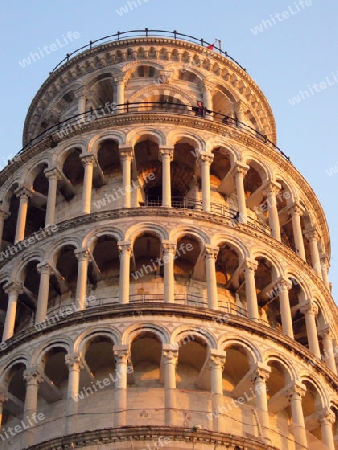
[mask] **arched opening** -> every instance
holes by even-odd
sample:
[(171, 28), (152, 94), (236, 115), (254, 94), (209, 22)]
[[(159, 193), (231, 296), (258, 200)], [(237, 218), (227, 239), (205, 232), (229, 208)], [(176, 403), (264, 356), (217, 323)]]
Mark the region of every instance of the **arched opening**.
[(206, 361), (208, 348), (206, 343), (199, 337), (193, 334), (188, 334), (178, 342), (179, 347), (177, 368), (176, 369), (176, 380), (178, 389), (183, 389), (187, 391), (192, 391), (201, 390), (208, 391), (210, 388), (205, 386), (201, 376), (202, 374), (202, 370)]
[(4, 328), (8, 306), (8, 297), (4, 290), (4, 284), (6, 283), (1, 283), (0, 286), (0, 339), (2, 340)]
[(307, 380), (302, 383), (305, 385), (306, 391), (304, 396), (302, 400), (302, 404), (304, 416), (305, 424), (306, 431), (312, 435), (320, 441), (322, 440), (321, 431), (321, 426), (316, 413), (320, 412), (322, 408), (322, 404), (319, 392), (317, 387), (310, 381)]
[(78, 261), (74, 253), (75, 247), (71, 245), (63, 245), (54, 256), (54, 269), (50, 278), (50, 283), (53, 287), (53, 291), (50, 294), (50, 299), (48, 303), (48, 316), (52, 312), (64, 306), (67, 306), (71, 304), (75, 304), (76, 289), (77, 285), (78, 265)]
[(216, 262), (216, 277), (218, 289), (218, 293), (219, 307), (229, 313), (234, 314), (246, 315), (246, 299), (245, 290), (240, 282), (241, 278), (239, 269), (240, 261), (238, 250), (228, 243), (224, 243), (219, 246), (219, 250)]
[(289, 280), (291, 283), (291, 288), (289, 291), (289, 299), (291, 311), (292, 318), (292, 322), (294, 338), (297, 342), (303, 345), (307, 348), (309, 348), (306, 326), (305, 317), (301, 310), (300, 304), (305, 298), (304, 292), (296, 278), (290, 277)]
[(201, 306), (205, 303), (204, 296), (206, 287), (205, 284), (205, 262), (202, 255), (201, 242), (193, 235), (188, 233), (179, 237), (177, 241), (177, 247), (174, 262), (175, 293), (177, 298), (186, 298), (189, 305)]
[(118, 303), (119, 277), (120, 268), (119, 255), (119, 251), (116, 240), (113, 236), (105, 235), (98, 237), (93, 247), (93, 260), (88, 269), (88, 276), (89, 280), (93, 286), (93, 294), (98, 298), (102, 299), (103, 303), (105, 299), (111, 302), (113, 297)]
[(292, 219), (290, 211), (292, 204), (292, 198), (291, 191), (283, 180), (279, 179), (276, 181), (281, 185), (281, 189), (277, 195), (276, 202), (277, 209), (279, 217), (281, 238), (281, 242), (288, 247), (295, 251), (295, 244), (292, 225)]
[[(143, 139), (136, 144), (134, 149), (136, 169), (139, 179), (140, 188), (139, 192), (138, 201), (140, 205), (145, 204), (149, 206), (162, 206), (162, 165), (159, 156), (159, 145), (155, 142), (149, 139)], [(146, 184), (144, 180), (148, 180)]]
[(264, 193), (264, 182), (266, 178), (265, 174), (262, 168), (254, 161), (248, 161), (249, 169), (244, 177), (244, 189), (246, 201), (247, 208), (255, 212), (253, 217), (257, 218), (257, 216), (261, 218), (264, 217), (264, 223), (268, 219), (266, 218), (267, 214), (262, 213), (264, 208), (260, 205), (266, 201), (266, 196)]
[(44, 365), (44, 372), (43, 381), (39, 384), (38, 407), (38, 411), (46, 414), (46, 416), (51, 404), (54, 404), (61, 400), (66, 400), (67, 396), (68, 380), (68, 369), (65, 363), (66, 350), (61, 347), (53, 347), (43, 356), (42, 361)]
[(17, 186), (13, 186), (8, 194), (8, 202), (9, 204), (8, 209), (9, 213), (4, 221), (3, 235), (2, 237), (1, 250), (5, 249), (5, 248), (13, 245), (15, 241), (16, 233), (16, 228), (18, 216), (20, 201), (15, 192)]
[(237, 203), (236, 188), (234, 178), (230, 173), (231, 167), (231, 159), (229, 154), (224, 147), (219, 147), (211, 151), (213, 152), (214, 158), (210, 168), (210, 179), (211, 201), (222, 205), (226, 205), (229, 209), (237, 210)]
[(133, 256), (131, 261), (132, 265), (130, 291), (131, 299), (139, 300), (140, 293), (145, 298), (152, 299), (163, 298), (163, 264), (160, 263), (161, 257), (161, 240), (157, 235), (151, 232), (144, 232), (135, 239), (133, 247)]
[(174, 156), (171, 165), (171, 185), (172, 207), (182, 207), (189, 203), (190, 199), (195, 202), (196, 198), (196, 192), (199, 188), (199, 185), (196, 179), (196, 153), (193, 146), (189, 143), (184, 141), (184, 139), (177, 142), (174, 146)]
[(24, 328), (32, 324), (36, 312), (38, 295), (40, 282), (40, 275), (37, 269), (38, 261), (31, 260), (26, 264), (22, 274), (23, 284), (23, 292), (18, 295), (16, 318), (14, 333), (18, 332)]
[(24, 379), (24, 372), (26, 369), (25, 365), (21, 363), (16, 363), (10, 370), (6, 377), (8, 385), (8, 391), (7, 396), (8, 398), (4, 404), (3, 414), (2, 419), (2, 427), (10, 425), (12, 420), (22, 420), (24, 415), (24, 405), (26, 394), (26, 383)]

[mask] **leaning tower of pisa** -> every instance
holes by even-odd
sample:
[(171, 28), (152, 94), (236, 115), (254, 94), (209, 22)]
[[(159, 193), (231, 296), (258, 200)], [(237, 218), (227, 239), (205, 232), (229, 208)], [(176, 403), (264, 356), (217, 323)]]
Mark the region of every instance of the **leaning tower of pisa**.
[(276, 125), (268, 101), (244, 68), (224, 52), (188, 35), (146, 30), (117, 34), (92, 43), (88, 48), (68, 56), (50, 74), (31, 103), (24, 126), (23, 148), (0, 174), (0, 233), (2, 241), (0, 257), (0, 312), (2, 335), (0, 350), (0, 450), (56, 450), (67, 449), (106, 450), (259, 450), (334, 450), (338, 448), (338, 346), (337, 309), (331, 296), (329, 279), (330, 239), (324, 212), (311, 187), (276, 144)]

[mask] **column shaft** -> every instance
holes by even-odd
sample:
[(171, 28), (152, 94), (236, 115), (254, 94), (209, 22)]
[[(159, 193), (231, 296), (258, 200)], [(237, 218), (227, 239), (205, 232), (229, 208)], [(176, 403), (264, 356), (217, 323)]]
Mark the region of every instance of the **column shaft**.
[(319, 254), (318, 245), (319, 236), (316, 230), (312, 230), (308, 232), (307, 231), (306, 236), (309, 241), (310, 250), (311, 256), (312, 266), (316, 274), (321, 278), (322, 278), (322, 273)]
[(123, 179), (123, 191), (124, 193), (122, 199), (122, 208), (130, 208), (131, 204), (131, 170), (132, 152), (132, 148), (120, 151), (120, 156), (122, 161)]
[(213, 160), (214, 156), (213, 154), (207, 154), (205, 153), (200, 155), (201, 163), (201, 176), (202, 198), (202, 210), (206, 212), (210, 212), (210, 166)]
[(25, 231), (26, 221), (28, 210), (28, 200), (31, 195), (29, 191), (26, 188), (22, 188), (16, 191), (17, 195), (20, 199), (20, 202), (18, 214), (17, 218), (16, 229), (15, 243), (19, 243), (18, 242), (23, 240), (25, 236)]
[(13, 336), (16, 318), (17, 300), (18, 296), (21, 291), (21, 286), (16, 283), (10, 283), (5, 286), (5, 291), (8, 295), (8, 303), (6, 316), (4, 328), (2, 341), (5, 341)]
[(90, 253), (88, 249), (84, 250), (76, 251), (75, 254), (78, 260), (78, 276), (77, 280), (76, 299), (76, 305), (78, 310), (84, 310), (86, 306), (86, 288), (87, 278), (88, 264), (90, 256)]
[(219, 352), (212, 349), (210, 357), (210, 367), (211, 387), (213, 410), (213, 431), (223, 431), (223, 419), (220, 414), (222, 410), (223, 404), (223, 384), (222, 375), (225, 362), (226, 354), (225, 352)]
[(270, 428), (268, 410), (268, 401), (267, 396), (266, 381), (268, 377), (270, 370), (269, 368), (258, 368), (255, 379), (255, 398), (256, 406), (260, 420), (262, 428), (262, 432), (263, 436), (266, 441), (270, 441)]
[(292, 209), (291, 208), (292, 220), (292, 225), (295, 243), (297, 253), (304, 261), (305, 259), (305, 250), (301, 226), (300, 218), (302, 210), (298, 205), (294, 205)]
[(132, 247), (130, 242), (119, 241), (118, 245), (120, 253), (120, 266), (119, 289), (119, 303), (124, 304), (129, 303), (130, 283), (130, 259)]
[[(40, 368), (37, 367), (35, 368), (26, 369), (24, 373), (24, 378), (26, 381), (26, 393), (24, 405), (24, 417), (31, 419), (37, 411), (38, 391), (38, 385), (42, 380)], [(34, 426), (28, 428), (24, 433), (24, 442), (25, 448), (34, 444)]]
[(306, 329), (309, 347), (310, 351), (312, 351), (320, 360), (321, 356), (318, 339), (318, 334), (315, 316), (318, 314), (318, 308), (316, 304), (308, 300), (304, 305), (302, 305), (300, 310), (305, 316)]
[(82, 214), (89, 214), (91, 211), (91, 197), (92, 191), (93, 171), (93, 167), (94, 159), (93, 155), (86, 155), (81, 158), (85, 169), (83, 186), (82, 197)]
[(169, 348), (164, 345), (163, 348), (164, 379), (165, 401), (165, 426), (177, 426), (177, 415), (176, 380), (176, 367), (178, 359), (178, 351)]
[(162, 241), (163, 256), (164, 270), (164, 303), (174, 303), (174, 287), (175, 283), (174, 276), (174, 256), (176, 249), (176, 243), (168, 241)]
[(266, 192), (267, 194), (267, 202), (268, 212), (269, 224), (271, 231), (271, 236), (280, 241), (281, 239), (280, 229), (280, 225), (277, 207), (276, 199), (276, 195), (279, 189), (279, 187), (273, 184), (270, 184)]
[(55, 213), (57, 193), (57, 184), (59, 177), (57, 169), (53, 169), (45, 172), (46, 176), (49, 180), (49, 184), (47, 204), (45, 220), (45, 227), (47, 227), (55, 224)]
[(129, 349), (125, 346), (119, 345), (120, 346), (115, 345), (114, 350), (116, 369), (115, 394), (115, 415), (114, 422), (116, 427), (127, 426), (127, 369)]
[(67, 396), (66, 418), (65, 429), (65, 434), (76, 433), (77, 431), (78, 397), (79, 390), (80, 374), (81, 370), (84, 366), (80, 355), (76, 353), (66, 355), (65, 362), (68, 367), (69, 373), (68, 379)]
[(307, 442), (304, 417), (302, 406), (302, 397), (305, 393), (304, 389), (298, 387), (292, 388), (294, 389), (290, 396), (292, 419), (295, 440), (297, 445), (296, 449), (302, 449), (307, 448)]
[(0, 210), (0, 249), (1, 251), (2, 243), (2, 239), (3, 235), (4, 225), (5, 220), (9, 217), (9, 213), (8, 213), (4, 211)]
[(279, 291), (280, 309), (283, 333), (293, 339), (294, 339), (291, 310), (288, 291), (290, 287), (288, 282), (285, 280), (281, 280), (279, 283)]
[(40, 273), (40, 280), (38, 296), (37, 307), (36, 317), (35, 322), (36, 324), (44, 321), (46, 318), (48, 306), (49, 293), (50, 271), (50, 267), (48, 263), (38, 264), (37, 269)]
[(239, 166), (238, 165), (235, 169), (235, 178), (237, 197), (238, 205), (239, 217), (239, 221), (246, 224), (247, 220), (246, 207), (246, 202), (244, 188), (244, 175), (246, 174), (247, 170), (246, 168)]
[(207, 286), (208, 304), (208, 308), (215, 310), (218, 309), (218, 295), (216, 273), (215, 262), (219, 249), (218, 247), (206, 246), (205, 250), (206, 266), (206, 278)]
[(160, 149), (162, 160), (162, 206), (165, 207), (170, 208), (171, 206), (171, 162), (173, 158), (173, 149)]
[(258, 320), (259, 318), (258, 306), (256, 290), (255, 281), (255, 271), (257, 268), (257, 262), (248, 260), (245, 263), (244, 274), (245, 272), (245, 282), (246, 296), (248, 312), (248, 317), (253, 320)]

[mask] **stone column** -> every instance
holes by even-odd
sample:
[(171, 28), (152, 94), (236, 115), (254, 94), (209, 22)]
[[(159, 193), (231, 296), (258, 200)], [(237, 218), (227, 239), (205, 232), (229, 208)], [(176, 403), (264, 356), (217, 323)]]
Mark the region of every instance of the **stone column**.
[(337, 374), (337, 370), (336, 363), (334, 355), (333, 339), (334, 337), (331, 328), (329, 324), (325, 324), (327, 325), (322, 329), (318, 331), (318, 333), (322, 338), (325, 360), (326, 365), (336, 374)]
[(81, 159), (85, 169), (83, 185), (82, 196), (82, 214), (89, 214), (91, 211), (91, 199), (92, 189), (93, 173), (94, 159), (94, 155), (88, 154), (90, 155), (85, 155), (81, 157)]
[(248, 314), (249, 319), (254, 320), (258, 320), (259, 318), (258, 306), (256, 289), (255, 282), (255, 271), (258, 265), (257, 261), (254, 261), (247, 259), (244, 265), (245, 283), (246, 295)]
[[(26, 392), (24, 406), (24, 417), (27, 418), (32, 419), (33, 415), (37, 413), (38, 390), (38, 386), (42, 379), (42, 369), (39, 366), (35, 367), (29, 368), (24, 371), (24, 378), (26, 382)], [(24, 433), (24, 440), (25, 448), (34, 444), (34, 426), (28, 428)], [(34, 420), (31, 421), (34, 423)]]
[(320, 360), (321, 356), (318, 339), (318, 334), (316, 322), (316, 317), (318, 313), (318, 307), (312, 300), (308, 300), (300, 305), (300, 312), (305, 315), (306, 330), (308, 339), (309, 349), (312, 353), (313, 352)]
[(178, 349), (170, 344), (163, 344), (163, 351), (162, 358), (164, 366), (164, 383), (165, 397), (164, 401), (165, 415), (165, 426), (177, 426), (177, 416), (176, 381), (176, 368), (178, 360)]
[(3, 411), (5, 403), (8, 399), (7, 394), (6, 392), (0, 392), (0, 430), (2, 427), (2, 423)]
[(119, 241), (118, 244), (120, 259), (120, 264), (119, 287), (119, 303), (124, 304), (129, 303), (130, 281), (130, 260), (132, 249), (131, 243), (126, 241)]
[(84, 310), (86, 307), (86, 289), (87, 279), (88, 263), (91, 257), (90, 251), (88, 248), (83, 250), (76, 250), (74, 253), (78, 260), (78, 276), (77, 280), (76, 299), (76, 305), (78, 310)]
[(10, 216), (10, 213), (0, 210), (0, 251), (1, 249), (3, 235), (4, 225), (5, 220)]
[(15, 244), (24, 239), (25, 235), (25, 231), (26, 221), (28, 210), (28, 201), (32, 194), (27, 188), (21, 187), (23, 188), (18, 188), (15, 192), (16, 196), (20, 198), (20, 202), (17, 219), (16, 228)]
[(246, 202), (244, 188), (244, 177), (248, 170), (248, 168), (243, 166), (237, 165), (234, 170), (235, 176), (236, 188), (238, 205), (239, 217), (239, 221), (243, 223), (247, 222)]
[(226, 360), (226, 352), (214, 350), (212, 349), (210, 353), (210, 358), (209, 362), (211, 383), (211, 387), (213, 410), (214, 415), (213, 424), (213, 431), (223, 431), (222, 422), (222, 418), (219, 413), (222, 411), (223, 401), (223, 385), (222, 376), (223, 370)]
[(78, 397), (79, 389), (80, 373), (84, 366), (80, 353), (73, 353), (65, 355), (65, 363), (68, 367), (69, 374), (68, 378), (67, 399), (66, 413), (65, 434), (77, 433), (77, 425), (78, 403), (79, 399)]
[(330, 291), (330, 285), (328, 276), (329, 264), (329, 259), (327, 255), (323, 253), (320, 257), (321, 264), (321, 268), (322, 278), (324, 283), (328, 290), (329, 289)]
[(129, 349), (128, 345), (115, 345), (113, 348), (114, 352), (116, 369), (115, 394), (115, 414), (114, 421), (115, 427), (127, 426), (127, 371), (128, 365)]
[(48, 177), (49, 184), (47, 204), (45, 220), (45, 227), (47, 227), (55, 224), (55, 213), (57, 193), (57, 183), (60, 178), (60, 172), (55, 168), (49, 170), (45, 170), (45, 175), (47, 179)]
[(312, 262), (312, 266), (316, 274), (321, 278), (322, 278), (321, 267), (319, 253), (318, 246), (318, 242), (320, 239), (319, 235), (316, 229), (313, 229), (306, 231), (305, 236), (308, 239), (310, 248), (311, 258)]
[(122, 163), (123, 179), (123, 191), (124, 191), (122, 199), (122, 208), (130, 208), (131, 204), (131, 163), (133, 156), (132, 147), (129, 148), (120, 148), (120, 158)]
[(48, 306), (49, 292), (49, 285), (50, 279), (51, 267), (48, 262), (44, 262), (37, 265), (37, 270), (40, 274), (40, 280), (38, 296), (37, 304), (37, 308), (35, 322), (36, 324), (44, 321), (46, 318)]
[(124, 76), (122, 73), (121, 75), (114, 78), (114, 80), (116, 84), (116, 101), (117, 105), (123, 105), (125, 102), (125, 91)]
[(215, 155), (211, 153), (200, 153), (201, 167), (201, 176), (202, 198), (202, 210), (206, 212), (210, 212), (210, 167)]
[(217, 286), (216, 271), (215, 264), (219, 249), (218, 247), (213, 247), (209, 245), (205, 245), (206, 270), (207, 293), (208, 297), (208, 308), (215, 310), (219, 309), (218, 308), (218, 293)]
[(176, 249), (176, 242), (166, 241), (163, 240), (162, 243), (163, 259), (164, 267), (164, 303), (174, 303), (174, 287), (175, 283), (174, 276), (174, 260)]
[(19, 294), (22, 293), (22, 285), (16, 282), (10, 282), (5, 285), (4, 288), (5, 293), (8, 295), (8, 304), (5, 321), (2, 342), (3, 342), (12, 337), (14, 332), (15, 323), (16, 319), (17, 299)]
[(77, 101), (78, 99), (78, 114), (83, 114), (86, 110), (87, 91), (86, 90), (85, 88), (80, 88), (77, 94), (78, 96)]
[(278, 283), (278, 287), (280, 304), (280, 309), (283, 333), (293, 339), (294, 339), (291, 310), (288, 291), (291, 289), (292, 285), (288, 280), (284, 279), (280, 279)]
[(281, 186), (273, 182), (269, 182), (264, 192), (267, 196), (267, 204), (269, 223), (270, 228), (272, 237), (280, 241), (281, 239), (280, 229), (280, 225), (277, 207), (276, 197), (281, 188)]
[(299, 383), (295, 383), (293, 387), (289, 390), (287, 394), (291, 405), (292, 421), (293, 428), (295, 440), (297, 445), (297, 450), (306, 449), (308, 444), (307, 442), (304, 417), (302, 405), (302, 398), (305, 394), (305, 389), (303, 385)]
[[(212, 92), (213, 86), (209, 83), (205, 83), (204, 92), (204, 105), (207, 110), (213, 111), (213, 105)], [(206, 118), (213, 120), (213, 116), (209, 115), (206, 115)]]
[(292, 223), (293, 233), (295, 242), (296, 250), (296, 251), (300, 257), (304, 260), (305, 260), (305, 250), (302, 232), (300, 218), (303, 212), (303, 207), (302, 209), (300, 205), (295, 204), (291, 207)]
[(324, 444), (327, 448), (329, 450), (335, 450), (335, 446), (333, 428), (333, 424), (335, 423), (336, 419), (335, 415), (329, 408), (325, 408), (319, 415), (318, 420), (320, 422), (321, 426), (321, 433), (322, 437), (321, 439)]
[(256, 370), (254, 375), (255, 393), (255, 398), (256, 406), (262, 429), (263, 438), (268, 442), (271, 442), (269, 430), (270, 430), (268, 410), (268, 404), (267, 395), (266, 382), (269, 377), (271, 370), (268, 366), (259, 366)]
[(169, 208), (171, 207), (171, 177), (170, 164), (173, 159), (174, 150), (169, 148), (161, 148), (160, 151), (162, 163), (162, 206)]

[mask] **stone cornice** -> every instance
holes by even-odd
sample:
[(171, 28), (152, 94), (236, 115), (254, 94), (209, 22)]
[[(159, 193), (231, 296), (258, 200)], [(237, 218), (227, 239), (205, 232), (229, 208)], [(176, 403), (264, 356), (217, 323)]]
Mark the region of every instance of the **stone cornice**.
[(119, 428), (99, 429), (92, 431), (87, 431), (62, 437), (52, 439), (26, 448), (26, 450), (54, 450), (67, 449), (78, 448), (82, 448), (104, 442), (106, 444), (112, 443), (117, 444), (116, 450), (120, 442), (122, 445), (129, 441), (137, 443), (141, 442), (142, 447), (149, 445), (149, 448), (154, 448), (154, 443), (161, 437), (167, 437), (174, 442), (180, 442), (184, 445), (189, 442), (197, 442), (204, 446), (210, 444), (210, 450), (217, 448), (233, 448), (240, 450), (277, 450), (277, 447), (267, 444), (257, 438), (245, 436), (245, 438), (227, 433), (223, 433), (202, 429), (159, 426), (153, 425), (147, 426), (126, 426)]
[[(86, 310), (78, 311), (47, 326), (44, 330), (39, 331), (33, 326), (27, 328), (14, 335), (10, 340), (6, 341), (7, 347), (0, 351), (0, 359), (10, 352), (12, 357), (15, 352), (15, 349), (25, 343), (30, 343), (42, 335), (48, 335), (52, 332), (61, 329), (67, 330), (81, 323), (89, 324), (108, 319), (114, 319), (133, 316), (142, 312), (142, 316), (151, 315), (149, 316), (176, 317), (195, 319), (204, 322), (209, 320), (217, 324), (221, 311), (212, 310), (205, 308), (197, 308), (186, 305), (171, 304), (162, 302), (152, 302), (138, 303), (121, 304), (109, 305), (94, 307)], [(268, 339), (269, 343), (274, 343), (283, 347), (290, 352), (311, 365), (311, 369), (316, 370), (320, 375), (324, 376), (333, 389), (338, 390), (338, 376), (333, 373), (320, 359), (316, 358), (312, 352), (294, 340), (273, 328), (264, 325), (243, 317), (226, 313), (227, 318), (226, 326), (231, 326), (239, 332), (242, 330), (252, 333), (264, 339)], [(19, 347), (18, 354), (22, 350)]]
[[(150, 37), (140, 37), (133, 39), (128, 39), (112, 42), (98, 46), (79, 54), (63, 65), (49, 76), (39, 89), (30, 106), (25, 120), (23, 140), (25, 144), (28, 138), (28, 129), (31, 119), (43, 96), (50, 88), (55, 89), (56, 84), (59, 84), (60, 80), (67, 72), (79, 70), (81, 72), (80, 65), (87, 60), (96, 58), (101, 54), (105, 60), (111, 58), (113, 50), (129, 49), (133, 46), (156, 45), (166, 46), (202, 54), (207, 57), (211, 57), (216, 62), (231, 70), (235, 76), (235, 78), (239, 78), (245, 81), (252, 97), (252, 93), (254, 93), (259, 104), (263, 104), (263, 108), (267, 114), (267, 118), (272, 128), (272, 133), (271, 140), (276, 141), (276, 129), (274, 117), (270, 106), (265, 96), (259, 87), (248, 74), (236, 64), (224, 56), (215, 52), (205, 55), (205, 47), (183, 40), (175, 40), (170, 38)], [(165, 66), (168, 62), (169, 61), (141, 57), (140, 61), (162, 61)], [(124, 63), (114, 63), (115, 67)], [(179, 64), (178, 60), (169, 62)]]
[[(232, 221), (222, 216), (217, 215), (200, 211), (157, 207), (141, 207), (134, 208), (103, 211), (76, 217), (57, 224), (59, 233), (63, 231), (71, 230), (84, 225), (105, 221), (117, 220), (130, 217), (145, 217), (148, 221), (151, 216), (187, 218), (195, 219), (207, 224), (211, 222), (217, 225), (226, 226), (233, 229)], [(279, 255), (284, 257), (286, 261), (293, 261), (297, 263), (300, 271), (304, 271), (306, 276), (314, 283), (319, 292), (324, 293), (326, 301), (335, 319), (338, 324), (338, 310), (329, 290), (328, 290), (323, 282), (306, 262), (286, 246), (253, 226), (250, 224), (239, 224), (235, 230), (240, 234), (244, 234), (262, 241), (277, 251)], [(8, 261), (0, 262), (0, 269), (3, 268)], [(25, 248), (17, 252), (14, 258), (24, 252)]]

